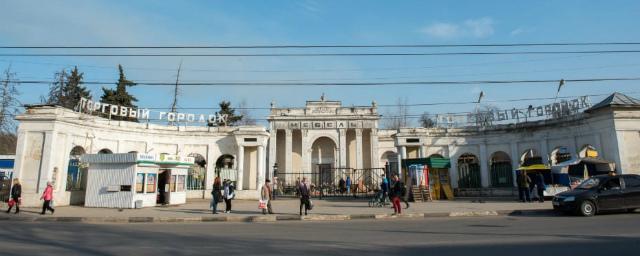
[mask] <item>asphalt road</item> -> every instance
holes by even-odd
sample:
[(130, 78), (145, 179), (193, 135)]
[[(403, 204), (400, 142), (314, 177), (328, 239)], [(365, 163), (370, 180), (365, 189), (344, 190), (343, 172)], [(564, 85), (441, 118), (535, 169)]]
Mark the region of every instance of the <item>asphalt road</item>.
[(328, 222), (231, 223), (157, 224), (119, 224), (115, 225), (67, 223), (24, 223), (4, 221), (0, 222), (0, 255), (9, 255), (225, 255), (439, 255), (537, 255), (637, 255), (640, 250), (640, 213), (628, 214), (609, 214), (590, 218), (559, 216), (515, 216), (389, 220), (368, 220)]

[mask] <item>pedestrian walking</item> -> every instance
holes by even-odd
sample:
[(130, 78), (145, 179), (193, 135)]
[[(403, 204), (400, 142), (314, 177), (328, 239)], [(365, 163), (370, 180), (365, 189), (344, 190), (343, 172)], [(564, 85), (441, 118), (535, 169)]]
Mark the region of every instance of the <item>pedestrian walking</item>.
[(298, 187), (297, 190), (300, 197), (300, 213), (298, 214), (302, 215), (303, 208), (304, 206), (304, 215), (307, 215), (311, 207), (310, 196), (310, 187), (306, 180), (306, 178), (307, 177), (303, 178)]
[(544, 176), (540, 173), (539, 172), (536, 176), (536, 183), (538, 199), (539, 202), (542, 203), (544, 202), (544, 195), (545, 187)]
[(224, 189), (223, 196), (225, 203), (225, 213), (231, 213), (232, 207), (232, 201), (235, 195), (234, 194), (234, 187), (231, 180), (227, 180), (224, 184)]
[(530, 177), (526, 174), (526, 171), (522, 170), (518, 176), (517, 177), (517, 182), (519, 194), (519, 198), (521, 202), (529, 202), (531, 201), (530, 196), (530, 191), (529, 189), (531, 181)]
[(350, 194), (351, 193), (351, 189), (352, 181), (350, 177), (351, 176), (347, 176), (346, 181), (346, 188), (347, 194)]
[(222, 187), (220, 179), (220, 177), (216, 177), (214, 181), (213, 188), (211, 193), (212, 197), (211, 204), (210, 208), (212, 208), (212, 212), (213, 214), (217, 214), (217, 206), (222, 200)]
[(394, 215), (401, 214), (401, 208), (400, 204), (401, 198), (405, 196), (406, 194), (406, 189), (403, 182), (399, 179), (397, 175), (396, 174), (393, 178), (394, 184), (392, 189), (391, 190), (393, 209), (394, 207)]
[(40, 199), (45, 201), (43, 203), (41, 215), (47, 214), (45, 213), (48, 209), (53, 214), (55, 210), (51, 207), (51, 205), (53, 198), (53, 187), (51, 182), (47, 182), (47, 186), (44, 191)]
[(13, 181), (13, 187), (11, 188), (10, 195), (10, 201), (13, 201), (13, 203), (9, 202), (9, 207), (7, 211), (5, 212), (9, 213), (14, 206), (16, 207), (15, 214), (19, 214), (19, 206), (21, 202), (21, 194), (22, 190), (21, 189), (21, 185), (18, 179), (16, 177)]
[(265, 179), (265, 183), (262, 187), (261, 192), (261, 200), (262, 212), (264, 215), (269, 214), (273, 214), (271, 203), (272, 195), (272, 191), (269, 179)]
[(272, 187), (273, 191), (272, 192), (272, 200), (275, 200), (276, 198), (279, 194), (279, 190), (278, 177), (276, 176), (273, 177)]
[(383, 196), (387, 197), (388, 196), (389, 188), (389, 182), (387, 178), (386, 179), (385, 174), (382, 174), (381, 177), (382, 181), (381, 182), (381, 189), (383, 193)]
[(340, 193), (343, 194), (345, 193), (346, 189), (346, 181), (341, 177), (339, 181), (339, 185), (338, 183)]

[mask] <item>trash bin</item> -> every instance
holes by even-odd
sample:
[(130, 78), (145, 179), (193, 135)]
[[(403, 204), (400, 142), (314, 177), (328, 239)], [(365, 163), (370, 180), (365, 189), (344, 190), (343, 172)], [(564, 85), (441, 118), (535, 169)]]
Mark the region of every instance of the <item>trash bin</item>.
[(134, 208), (136, 209), (138, 209), (142, 208), (143, 204), (143, 200), (137, 200), (136, 199), (135, 204)]

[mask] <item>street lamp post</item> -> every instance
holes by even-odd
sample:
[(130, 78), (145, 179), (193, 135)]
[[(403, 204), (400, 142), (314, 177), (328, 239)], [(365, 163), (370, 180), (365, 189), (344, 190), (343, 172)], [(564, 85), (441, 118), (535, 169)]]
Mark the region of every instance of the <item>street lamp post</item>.
[(273, 168), (273, 176), (274, 178), (277, 177), (278, 171), (278, 163), (274, 163)]

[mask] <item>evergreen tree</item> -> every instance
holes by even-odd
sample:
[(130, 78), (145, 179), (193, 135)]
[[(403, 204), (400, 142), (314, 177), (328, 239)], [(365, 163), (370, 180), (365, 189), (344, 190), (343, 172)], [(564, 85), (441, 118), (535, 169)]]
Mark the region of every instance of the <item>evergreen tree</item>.
[(90, 92), (87, 88), (83, 86), (83, 77), (84, 73), (79, 72), (76, 65), (71, 72), (68, 77), (67, 75), (65, 90), (66, 94), (66, 98), (64, 102), (63, 106), (67, 108), (75, 108), (78, 104), (81, 98), (85, 98), (90, 99), (91, 97)]
[(216, 113), (219, 116), (223, 116), (227, 115), (225, 120), (216, 120), (216, 123), (208, 123), (208, 126), (232, 126), (234, 125), (243, 119), (243, 115), (237, 115), (236, 116), (235, 111), (236, 110), (231, 107), (231, 103), (228, 101), (223, 101), (219, 103), (220, 110)]
[[(119, 78), (116, 84), (116, 89), (102, 88), (103, 94), (101, 98), (101, 102), (116, 105), (133, 108), (137, 108), (134, 103), (138, 101), (134, 96), (130, 95), (127, 91), (127, 87), (135, 86), (136, 83), (127, 79), (124, 73), (122, 65), (118, 65), (119, 73)], [(111, 116), (111, 119), (120, 120), (137, 121), (136, 118), (123, 117), (117, 116)]]
[(91, 98), (90, 92), (87, 88), (83, 86), (83, 73), (79, 72), (77, 66), (69, 73), (64, 69), (55, 74), (55, 81), (50, 86), (48, 96), (44, 103), (58, 105), (70, 109), (74, 109), (78, 104), (81, 98)]

